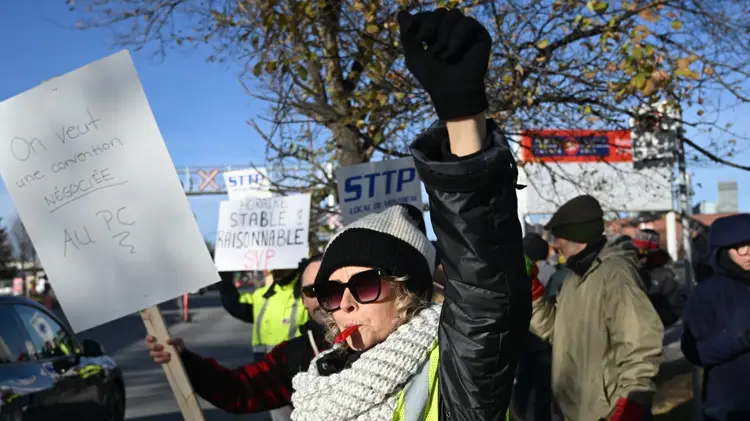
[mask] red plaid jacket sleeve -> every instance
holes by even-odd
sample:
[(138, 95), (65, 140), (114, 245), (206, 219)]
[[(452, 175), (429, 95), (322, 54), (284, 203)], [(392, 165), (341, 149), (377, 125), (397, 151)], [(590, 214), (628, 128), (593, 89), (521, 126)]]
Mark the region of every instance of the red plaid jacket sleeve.
[(261, 412), (285, 406), (291, 404), (292, 382), (289, 373), (285, 368), (287, 353), (288, 342), (283, 342), (278, 345), (259, 362), (232, 369), (227, 368), (212, 359), (205, 358), (186, 350), (181, 353), (183, 363), (196, 393), (216, 407), (230, 413), (239, 414)]

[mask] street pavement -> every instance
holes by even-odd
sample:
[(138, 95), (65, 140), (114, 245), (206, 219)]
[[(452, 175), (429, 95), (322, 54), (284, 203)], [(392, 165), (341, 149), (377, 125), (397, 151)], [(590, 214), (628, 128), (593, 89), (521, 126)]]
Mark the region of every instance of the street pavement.
[[(126, 419), (142, 421), (176, 421), (183, 420), (162, 368), (150, 359), (144, 345), (145, 328), (139, 315), (134, 314), (77, 334), (79, 340), (90, 338), (99, 341), (104, 347), (107, 354), (117, 361), (123, 369), (125, 378), (127, 401)], [(161, 304), (160, 307), (172, 337), (183, 337), (188, 348), (203, 356), (215, 358), (223, 365), (233, 368), (250, 362), (251, 355), (249, 342), (251, 325), (235, 320), (224, 311), (215, 292), (208, 292), (202, 296), (190, 296), (189, 307), (193, 321), (185, 323), (179, 320), (179, 312), (174, 301)], [(224, 413), (205, 401), (200, 400), (206, 421), (250, 420), (255, 421), (266, 421), (271, 419), (266, 413), (253, 415), (236, 415)]]

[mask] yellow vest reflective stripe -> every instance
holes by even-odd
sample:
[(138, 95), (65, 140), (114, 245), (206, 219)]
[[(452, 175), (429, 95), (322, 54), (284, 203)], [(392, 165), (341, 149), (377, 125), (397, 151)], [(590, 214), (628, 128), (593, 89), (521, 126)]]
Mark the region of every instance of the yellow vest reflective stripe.
[[(295, 285), (300, 280), (296, 280), (287, 285), (281, 286), (273, 284), (258, 289), (251, 294), (242, 294), (239, 301), (253, 305), (253, 315), (252, 344), (253, 352), (260, 353), (266, 353), (281, 342), (291, 339), (299, 335), (299, 326), (307, 322), (309, 316), (302, 303), (302, 297), (295, 297)], [(270, 288), (274, 288), (273, 292), (269, 293)]]
[[(439, 348), (436, 344), (430, 352), (429, 362), (424, 364), (413, 378), (400, 393), (394, 413), (393, 421), (439, 421), (439, 399), (438, 376), (437, 372), (439, 364)], [(506, 421), (510, 421), (510, 409), (506, 413)]]
[(394, 414), (393, 421), (437, 421), (439, 412), (438, 401), (437, 371), (439, 360), (439, 348), (436, 343), (430, 352), (429, 358), (399, 394), (397, 405)]

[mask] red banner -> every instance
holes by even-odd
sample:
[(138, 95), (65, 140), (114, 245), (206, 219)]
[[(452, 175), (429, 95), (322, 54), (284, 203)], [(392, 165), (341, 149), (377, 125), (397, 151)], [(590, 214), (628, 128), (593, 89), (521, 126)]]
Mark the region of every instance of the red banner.
[(571, 162), (575, 163), (592, 162), (608, 162), (615, 163), (632, 162), (632, 145), (631, 134), (629, 130), (617, 130), (613, 131), (597, 130), (531, 130), (522, 132), (521, 160), (525, 162)]

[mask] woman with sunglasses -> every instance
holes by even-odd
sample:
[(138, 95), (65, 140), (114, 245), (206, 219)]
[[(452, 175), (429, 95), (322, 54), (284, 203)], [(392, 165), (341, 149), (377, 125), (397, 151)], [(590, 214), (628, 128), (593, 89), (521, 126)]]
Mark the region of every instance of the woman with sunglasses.
[(432, 304), (435, 249), (424, 234), (421, 212), (410, 206), (395, 206), (359, 219), (339, 232), (328, 245), (314, 287), (321, 309), (327, 313), (329, 336), (336, 342), (331, 350), (321, 353), (307, 369), (293, 378), (293, 421), (390, 420), (504, 420), (506, 415), (517, 357), (528, 330), (530, 314), (530, 290), (525, 268), (515, 192), (517, 170), (508, 143), (496, 124), (483, 118), (487, 105), (483, 87), (491, 42), (485, 27), (457, 10), (440, 10), (412, 15), (402, 11), (398, 17), (407, 66), (431, 97), (439, 118), (447, 123), (433, 127), (412, 143), (412, 155), (430, 197), (431, 219), (442, 252), (446, 281), (444, 304)]

